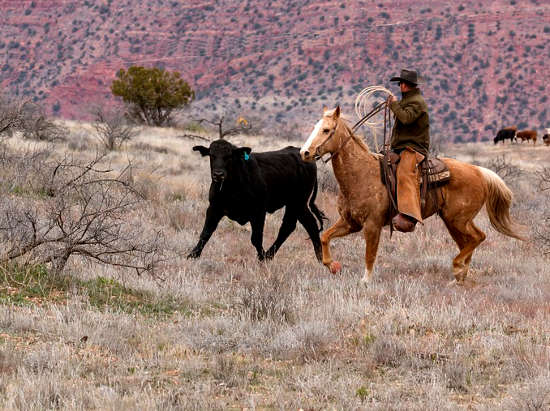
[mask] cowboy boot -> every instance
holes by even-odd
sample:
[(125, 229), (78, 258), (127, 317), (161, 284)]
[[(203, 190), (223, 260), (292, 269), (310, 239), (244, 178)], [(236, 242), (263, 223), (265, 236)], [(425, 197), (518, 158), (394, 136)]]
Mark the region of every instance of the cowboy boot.
[(405, 214), (400, 213), (393, 217), (392, 221), (392, 225), (395, 230), (402, 232), (413, 232), (415, 228), (417, 222), (414, 218), (410, 217)]

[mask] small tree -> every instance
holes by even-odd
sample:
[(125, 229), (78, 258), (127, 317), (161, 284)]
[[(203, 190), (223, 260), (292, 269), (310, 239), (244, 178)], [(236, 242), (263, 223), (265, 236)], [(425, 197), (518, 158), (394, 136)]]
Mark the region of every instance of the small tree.
[(147, 68), (139, 66), (132, 66), (127, 70), (121, 69), (117, 74), (118, 79), (114, 80), (111, 89), (114, 96), (121, 97), (128, 106), (129, 110), (128, 115), (138, 123), (157, 126), (163, 126), (170, 122), (172, 113), (175, 109), (182, 108), (190, 103), (196, 95), (187, 82), (182, 79), (179, 72), (169, 72), (159, 68)]
[(110, 151), (115, 150), (121, 147), (123, 143), (130, 140), (138, 134), (138, 130), (133, 125), (129, 124), (126, 118), (119, 111), (105, 112), (102, 107), (98, 107), (93, 110), (93, 114), (95, 118), (93, 125), (97, 133), (97, 137), (104, 148)]

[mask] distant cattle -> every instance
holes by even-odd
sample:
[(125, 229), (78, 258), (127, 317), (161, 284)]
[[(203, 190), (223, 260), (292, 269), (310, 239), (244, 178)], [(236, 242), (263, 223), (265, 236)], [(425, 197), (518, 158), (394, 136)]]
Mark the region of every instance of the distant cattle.
[(546, 133), (543, 137), (543, 141), (546, 146), (550, 146), (550, 133)]
[(529, 141), (533, 141), (534, 145), (536, 143), (537, 137), (537, 131), (535, 130), (521, 130), (523, 131), (518, 131), (516, 134), (516, 139), (520, 139), (522, 142), (526, 140)]
[(511, 142), (514, 141), (517, 129), (515, 126), (511, 126), (513, 127), (502, 128), (504, 129), (499, 130), (497, 134), (494, 139), (494, 144), (497, 144), (501, 140), (504, 144), (504, 140), (509, 139), (510, 139)]
[[(250, 147), (237, 147), (225, 140), (220, 139), (211, 143), (209, 147), (199, 146), (192, 147), (194, 151), (199, 151), (201, 155), (210, 157), (211, 181), (209, 193), (209, 204), (204, 225), (198, 242), (187, 258), (198, 258), (222, 218), (226, 216), (242, 225), (251, 222), (251, 242), (256, 249), (259, 260), (271, 259), (295, 228), (298, 221), (303, 225), (312, 241), (317, 259), (321, 260), (321, 245), (319, 233), (322, 229), (324, 215), (314, 203), (317, 192), (317, 171), (315, 163), (304, 162), (300, 157), (299, 148), (289, 147), (276, 151), (257, 153), (251, 153)], [(263, 248), (263, 232), (266, 213), (272, 213), (283, 207), (286, 207), (279, 233), (274, 243), (266, 252)]]

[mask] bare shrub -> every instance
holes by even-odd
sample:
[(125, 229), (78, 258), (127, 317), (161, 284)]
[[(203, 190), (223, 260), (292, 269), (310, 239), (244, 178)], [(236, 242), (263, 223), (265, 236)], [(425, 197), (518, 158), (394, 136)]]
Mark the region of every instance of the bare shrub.
[(10, 135), (21, 127), (22, 121), (22, 108), (25, 103), (16, 103), (8, 99), (4, 96), (0, 95), (0, 135), (4, 134), (6, 133)]
[(5, 374), (3, 375), (15, 373), (17, 368), (21, 361), (21, 354), (12, 347), (12, 346), (4, 344), (0, 344), (0, 375)]
[(260, 279), (258, 282), (247, 284), (243, 287), (240, 293), (240, 304), (242, 308), (244, 316), (251, 321), (261, 321), (268, 319), (277, 323), (291, 323), (295, 320), (295, 316), (293, 312), (292, 292), (289, 287), (288, 280), (281, 276), (271, 275), (269, 277)]
[[(258, 127), (253, 126), (250, 120), (245, 118), (242, 116), (236, 116), (235, 114), (229, 115), (224, 114), (213, 120), (204, 118), (197, 119), (193, 120), (199, 124), (206, 123), (212, 126), (214, 126), (218, 134), (218, 138), (222, 139), (237, 134), (257, 134), (259, 131)], [(235, 117), (235, 126), (227, 126), (226, 117)], [(193, 137), (201, 139), (205, 138), (198, 135), (187, 134), (183, 137)]]
[(339, 189), (338, 183), (332, 171), (328, 167), (324, 166), (320, 166), (317, 171), (318, 185), (320, 191), (327, 192), (335, 194), (338, 193)]
[(525, 387), (518, 387), (511, 392), (511, 396), (504, 405), (504, 409), (509, 410), (541, 411), (550, 409), (550, 376), (544, 375), (537, 378)]
[(100, 107), (96, 107), (93, 112), (95, 121), (93, 125), (96, 131), (98, 140), (99, 140), (104, 148), (108, 150), (117, 150), (125, 143), (137, 135), (138, 130), (134, 125), (129, 123), (122, 111), (117, 111), (107, 112)]
[(463, 393), (469, 392), (472, 382), (472, 371), (468, 363), (462, 359), (457, 357), (445, 363), (442, 369), (444, 379), (446, 383), (446, 387), (453, 390)]
[(407, 355), (406, 349), (402, 341), (390, 335), (384, 335), (375, 339), (370, 348), (373, 358), (377, 364), (390, 367), (397, 367), (403, 363), (405, 358)]
[(67, 128), (57, 124), (47, 118), (42, 107), (35, 104), (28, 103), (23, 106), (21, 110), (21, 121), (20, 126), (23, 138), (42, 141), (50, 141), (65, 140), (68, 133)]
[(543, 167), (543, 168), (536, 173), (536, 174), (538, 178), (538, 188), (540, 192), (550, 191), (550, 167)]
[(325, 356), (328, 345), (333, 341), (334, 337), (332, 330), (328, 329), (328, 324), (321, 321), (314, 320), (310, 321), (303, 321), (290, 327), (282, 329), (273, 339), (266, 350), (270, 354), (282, 359), (296, 359), (302, 361), (317, 361), (321, 359)]
[(502, 178), (507, 181), (510, 181), (516, 179), (521, 176), (522, 170), (518, 167), (514, 165), (503, 155), (492, 159), (482, 165), (486, 168), (490, 169), (494, 171)]
[[(535, 237), (541, 246), (545, 254), (550, 254), (550, 213), (545, 209), (543, 213), (539, 218), (542, 223), (534, 227)], [(550, 167), (544, 167), (536, 173), (538, 180), (537, 185), (539, 192), (545, 193), (550, 192)], [(547, 195), (546, 200), (548, 201), (549, 197)]]
[(127, 170), (115, 176), (110, 169), (99, 167), (103, 156), (97, 156), (91, 162), (83, 163), (67, 158), (61, 161), (48, 161), (44, 157), (38, 171), (49, 180), (44, 185), (45, 189), (38, 191), (28, 184), (23, 184), (19, 194), (6, 196), (0, 207), (0, 239), (3, 241), (0, 262), (5, 263), (16, 261), (26, 264), (50, 264), (55, 272), (60, 273), (70, 257), (76, 255), (104, 264), (135, 269), (139, 273), (152, 270), (160, 260), (162, 239), (162, 232), (152, 230), (148, 233), (139, 219), (133, 220), (129, 218), (143, 200), (140, 194), (122, 177)]

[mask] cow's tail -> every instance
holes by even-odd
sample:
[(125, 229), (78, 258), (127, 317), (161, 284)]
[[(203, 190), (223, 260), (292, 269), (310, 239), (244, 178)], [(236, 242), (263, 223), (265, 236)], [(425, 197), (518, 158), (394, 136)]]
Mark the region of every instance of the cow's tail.
[(319, 222), (319, 231), (320, 233), (323, 229), (323, 220), (328, 220), (328, 219), (324, 213), (316, 206), (315, 201), (318, 190), (318, 181), (316, 176), (312, 194), (309, 201), (309, 207), (312, 212), (315, 216)]
[(486, 203), (486, 209), (491, 224), (499, 233), (522, 240), (526, 240), (524, 233), (527, 228), (513, 221), (509, 212), (513, 196), (512, 191), (508, 188), (503, 180), (493, 171), (483, 167), (478, 167), (482, 172), (488, 188), (488, 193)]

